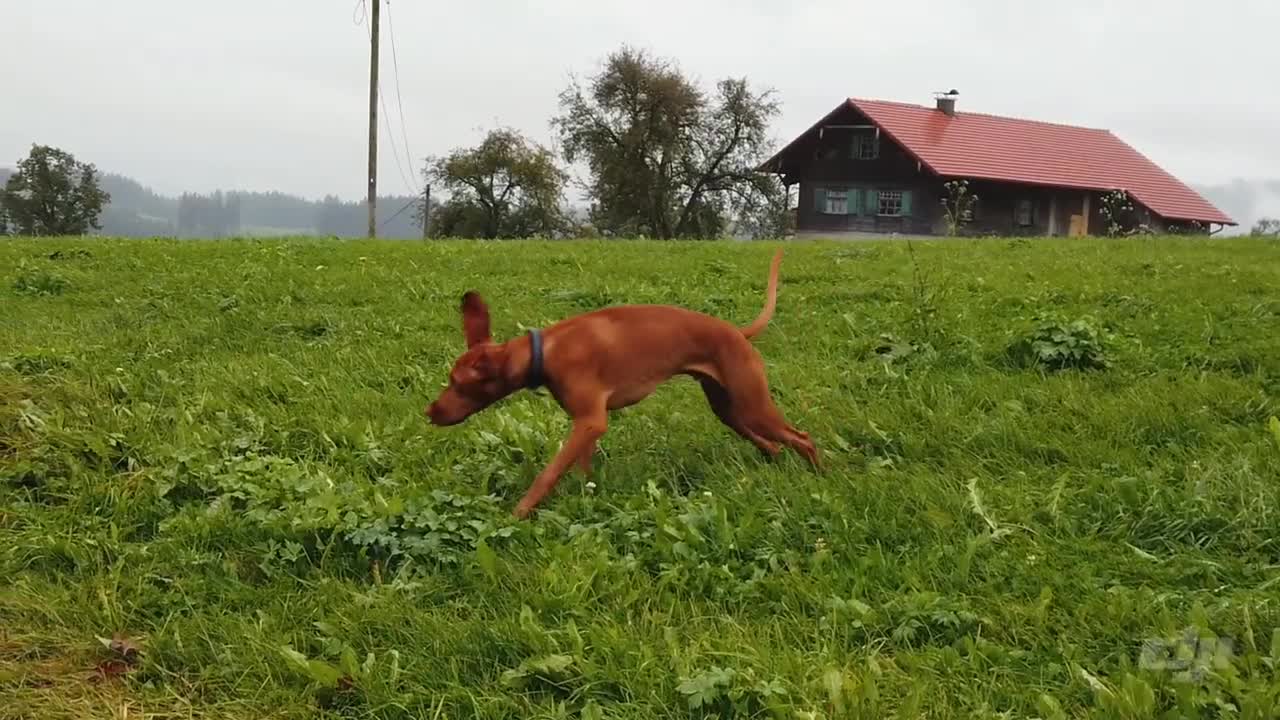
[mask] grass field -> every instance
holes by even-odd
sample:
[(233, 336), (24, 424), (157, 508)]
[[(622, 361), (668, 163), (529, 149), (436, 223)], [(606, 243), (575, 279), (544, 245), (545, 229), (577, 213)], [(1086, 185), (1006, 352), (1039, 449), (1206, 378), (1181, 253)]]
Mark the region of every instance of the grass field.
[(1271, 241), (1169, 239), (793, 244), (782, 263), (778, 314), (758, 341), (779, 407), (823, 450), (826, 472), (816, 475), (792, 452), (770, 462), (714, 420), (694, 382), (680, 379), (612, 419), (591, 481), (570, 474), (530, 521), (514, 522), (509, 510), (569, 429), (550, 397), (525, 392), (453, 429), (430, 428), (421, 415), (462, 346), (457, 300), (470, 287), (486, 294), (499, 338), (612, 302), (673, 302), (745, 324), (759, 311), (772, 245), (741, 243), (489, 243), (2, 241), (0, 256), (0, 718), (158, 717), (595, 718), (724, 717), (839, 718), (1275, 717), (1280, 703), (1280, 421), (1280, 244)]

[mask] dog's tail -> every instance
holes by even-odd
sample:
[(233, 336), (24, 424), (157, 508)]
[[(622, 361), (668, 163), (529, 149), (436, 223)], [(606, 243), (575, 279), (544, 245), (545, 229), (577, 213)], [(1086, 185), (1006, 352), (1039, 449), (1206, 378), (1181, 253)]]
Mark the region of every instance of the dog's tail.
[(767, 325), (773, 316), (776, 304), (778, 273), (784, 249), (779, 248), (774, 255), (771, 264), (767, 287), (765, 304), (761, 312), (751, 324), (741, 330), (746, 339), (751, 339), (762, 331)]

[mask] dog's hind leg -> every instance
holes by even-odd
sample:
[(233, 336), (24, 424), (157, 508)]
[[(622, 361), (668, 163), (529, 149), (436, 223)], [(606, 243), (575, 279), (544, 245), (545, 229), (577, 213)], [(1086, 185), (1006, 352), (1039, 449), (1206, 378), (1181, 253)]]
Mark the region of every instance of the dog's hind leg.
[(716, 415), (724, 424), (754, 444), (767, 456), (774, 457), (780, 452), (780, 448), (776, 443), (766, 439), (750, 429), (736, 413), (729, 394), (724, 387), (714, 380), (709, 378), (698, 378), (709, 404)]
[(815, 468), (821, 467), (817, 449), (808, 434), (788, 424), (770, 396), (761, 361), (735, 365), (733, 370), (723, 373), (726, 382), (722, 389), (728, 397), (733, 420), (744, 428), (738, 432), (748, 433), (764, 442), (785, 444), (803, 456)]
[(785, 421), (779, 410), (770, 402), (766, 411), (752, 415), (749, 421), (749, 428), (764, 437), (785, 444), (800, 454), (815, 468), (821, 468), (819, 455), (816, 447), (809, 437), (808, 433), (799, 430)]

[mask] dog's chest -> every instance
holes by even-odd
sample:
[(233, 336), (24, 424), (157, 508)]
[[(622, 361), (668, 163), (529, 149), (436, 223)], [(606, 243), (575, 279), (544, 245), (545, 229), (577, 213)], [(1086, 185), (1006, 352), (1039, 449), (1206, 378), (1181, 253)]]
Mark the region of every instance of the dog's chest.
[(607, 407), (611, 410), (621, 409), (639, 402), (652, 394), (665, 378), (654, 380), (648, 380), (643, 382), (631, 383), (621, 387), (615, 388), (608, 398)]

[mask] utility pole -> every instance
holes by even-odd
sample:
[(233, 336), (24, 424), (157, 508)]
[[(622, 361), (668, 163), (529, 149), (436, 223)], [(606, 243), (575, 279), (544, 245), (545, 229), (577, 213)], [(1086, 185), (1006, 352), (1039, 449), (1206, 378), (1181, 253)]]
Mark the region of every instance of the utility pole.
[(371, 0), (372, 8), (370, 23), (371, 42), (370, 65), (368, 146), (368, 236), (371, 240), (376, 236), (377, 164), (377, 110), (379, 95), (379, 45), (380, 11), (381, 0)]
[(431, 206), (430, 196), (431, 194), (431, 185), (426, 183), (424, 191), (423, 213), (422, 224), (422, 232), (423, 240), (428, 240), (429, 224), (429, 217)]

